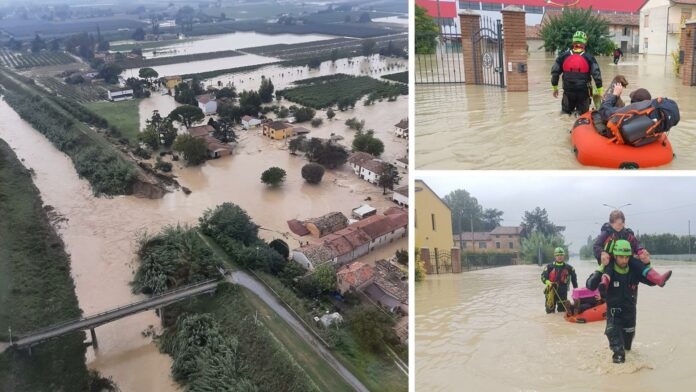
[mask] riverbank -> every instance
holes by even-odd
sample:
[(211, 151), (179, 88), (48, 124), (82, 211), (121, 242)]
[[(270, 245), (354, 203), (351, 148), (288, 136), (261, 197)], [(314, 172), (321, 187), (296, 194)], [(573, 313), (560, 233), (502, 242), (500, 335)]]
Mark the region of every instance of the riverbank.
[[(9, 341), (8, 328), (12, 328), (12, 336), (16, 337), (46, 326), (63, 321), (78, 318), (82, 315), (75, 292), (75, 287), (71, 274), (70, 259), (65, 250), (63, 242), (51, 225), (59, 216), (53, 214), (53, 208), (43, 204), (40, 194), (32, 180), (32, 172), (24, 167), (5, 140), (0, 139), (0, 231), (0, 340)], [(24, 351), (9, 351), (0, 355), (0, 390), (11, 391), (85, 390), (91, 380), (85, 362), (84, 332), (76, 332), (33, 348), (31, 355)]]

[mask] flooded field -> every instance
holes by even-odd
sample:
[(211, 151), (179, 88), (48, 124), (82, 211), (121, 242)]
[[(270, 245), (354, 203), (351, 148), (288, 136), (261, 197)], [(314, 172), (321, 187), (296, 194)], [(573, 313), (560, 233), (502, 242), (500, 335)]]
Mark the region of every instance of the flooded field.
[[(233, 33), (191, 38), (185, 40), (175, 41), (169, 44), (156, 48), (143, 50), (143, 56), (146, 58), (154, 58), (196, 54), (240, 49), (252, 46), (260, 46), (280, 44), (292, 44), (317, 41), (336, 38), (332, 36), (315, 34), (277, 34), (273, 35), (254, 32), (236, 32)], [(136, 44), (139, 42), (133, 41), (122, 41), (113, 43), (114, 46), (124, 44)]]
[[(290, 219), (315, 217), (337, 209), (347, 215), (368, 197), (373, 200), (369, 203), (381, 210), (394, 205), (378, 188), (357, 178), (348, 167), (326, 173), (320, 186), (307, 185), (301, 177), (300, 171), (306, 160), (289, 154), (283, 142), (272, 142), (255, 131), (240, 133), (240, 140), (234, 156), (208, 162), (201, 167), (187, 168), (177, 164), (173, 169), (180, 183), (193, 191), (189, 197), (179, 190), (159, 200), (140, 199), (128, 196), (107, 199), (93, 197), (86, 181), (79, 179), (70, 160), (16, 114), (3, 100), (0, 104), (0, 137), (8, 142), (25, 165), (36, 172), (34, 180), (46, 205), (52, 206), (68, 220), (59, 229), (72, 260), (72, 272), (80, 305), (86, 315), (92, 314), (141, 299), (131, 293), (129, 284), (134, 270), (135, 239), (145, 230), (153, 232), (168, 224), (184, 223), (195, 224), (204, 210), (225, 202), (238, 203), (262, 228), (259, 234), (265, 239), (283, 238), (292, 248), (299, 244), (285, 223)], [(96, 328), (100, 346), (96, 352), (90, 347), (87, 353), (87, 365), (114, 379), (123, 391), (174, 391), (179, 389), (169, 376), (170, 357), (161, 354), (149, 339), (140, 334), (151, 325), (158, 326), (160, 322), (154, 312), (146, 312)], [(407, 112), (407, 98), (401, 96), (397, 102), (379, 103), (369, 107), (358, 106), (355, 110), (337, 113), (340, 119), (355, 117), (366, 120), (367, 126), (375, 128), (388, 146), (387, 153), (396, 155), (405, 153), (407, 143), (402, 140), (389, 141), (386, 134)], [(286, 182), (277, 189), (269, 189), (259, 181), (261, 172), (271, 166), (280, 166), (288, 172)], [(166, 96), (154, 96), (141, 102), (141, 121), (145, 112), (158, 108), (164, 116), (174, 107), (173, 98)], [(335, 120), (315, 132), (341, 132), (344, 120)], [(394, 250), (408, 247), (407, 239), (402, 239), (378, 254), (393, 254)], [(364, 258), (371, 261), (375, 254), (368, 254)]]
[(217, 85), (218, 80), (224, 84), (233, 83), (239, 91), (246, 90), (257, 90), (261, 82), (261, 76), (270, 77), (276, 89), (283, 89), (298, 80), (341, 73), (358, 76), (360, 75), (378, 78), (383, 75), (408, 71), (408, 61), (404, 59), (385, 57), (378, 55), (373, 55), (368, 57), (362, 56), (340, 59), (334, 62), (328, 61), (323, 62), (318, 69), (311, 69), (307, 66), (295, 67), (285, 67), (281, 65), (271, 65), (251, 71), (227, 74), (205, 80), (207, 85)]
[[(416, 89), (416, 161), (418, 169), (589, 169), (578, 163), (573, 155), (569, 131), (575, 119), (560, 114), (560, 96), (557, 100), (551, 96), (550, 69), (555, 57), (544, 53), (532, 53), (528, 60), (529, 92), (508, 93), (497, 87), (456, 84), (442, 85), (418, 85)], [(673, 163), (660, 167), (664, 169), (696, 169), (696, 89), (684, 86), (672, 71), (672, 60), (661, 56), (629, 56), (616, 67), (607, 56), (598, 58), (604, 83), (607, 87), (615, 75), (622, 74), (628, 79), (629, 85), (622, 95), (628, 103), (628, 93), (641, 87), (649, 90), (654, 97), (665, 96), (677, 101), (681, 112), (681, 122), (669, 134), (676, 156)]]
[[(696, 382), (696, 333), (692, 327), (696, 321), (696, 315), (691, 311), (696, 305), (691, 283), (696, 277), (696, 263), (652, 260), (658, 271), (671, 269), (675, 272), (665, 288), (642, 286), (639, 294), (636, 334), (632, 351), (628, 353), (625, 364), (616, 365), (611, 362), (611, 352), (604, 334), (605, 322), (574, 324), (565, 321), (560, 313), (546, 315), (544, 309), (543, 286), (539, 278), (541, 267), (529, 265), (504, 267), (457, 274), (431, 276), (415, 286), (416, 358), (416, 386), (418, 390), (447, 391), (466, 385), (468, 390), (505, 391), (627, 391), (690, 390)], [(581, 288), (597, 264), (593, 261), (572, 260)]]

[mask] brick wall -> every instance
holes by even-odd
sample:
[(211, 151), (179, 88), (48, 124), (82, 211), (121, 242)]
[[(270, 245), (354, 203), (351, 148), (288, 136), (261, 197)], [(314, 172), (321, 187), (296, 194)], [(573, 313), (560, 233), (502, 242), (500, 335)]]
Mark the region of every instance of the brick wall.
[(461, 265), (461, 251), (459, 248), (453, 247), (451, 250), (452, 273), (460, 273), (462, 272)]
[[(525, 13), (522, 9), (512, 6), (508, 6), (502, 11), (504, 42), (505, 62), (504, 66), (507, 89), (510, 93), (518, 91), (524, 92), (528, 91), (528, 72), (519, 72), (517, 64), (523, 64), (527, 67), (527, 49), (525, 19)], [(512, 62), (512, 70), (507, 66)]]
[(430, 249), (428, 248), (420, 248), (420, 259), (424, 264), (426, 274), (433, 274), (433, 267), (431, 262), (430, 253)]
[(694, 42), (696, 39), (696, 21), (689, 21), (684, 28), (682, 28), (680, 40), (680, 51), (684, 51), (684, 61), (681, 66), (680, 73), (682, 85), (688, 86), (692, 86), (692, 74), (693, 58)]
[(483, 76), (482, 67), (478, 67), (478, 71), (474, 68), (474, 59), (476, 55), (480, 56), (481, 51), (479, 42), (475, 46), (472, 37), (480, 28), (480, 15), (468, 10), (464, 10), (459, 12), (462, 42), (462, 49), (464, 61), (464, 75), (466, 84), (475, 84), (479, 81), (483, 81)]

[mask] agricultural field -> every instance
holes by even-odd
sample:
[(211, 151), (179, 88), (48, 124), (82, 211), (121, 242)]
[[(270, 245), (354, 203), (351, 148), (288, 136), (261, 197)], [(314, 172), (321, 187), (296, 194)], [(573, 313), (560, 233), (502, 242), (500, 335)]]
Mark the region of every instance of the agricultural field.
[(383, 75), (382, 78), (390, 80), (408, 84), (408, 80), (409, 74), (408, 76), (408, 71), (404, 71), (404, 72), (395, 73), (393, 74)]
[(168, 57), (164, 57), (149, 59), (126, 59), (118, 62), (124, 69), (135, 68), (153, 67), (158, 66), (183, 63), (197, 61), (208, 60), (222, 58), (233, 57), (242, 55), (241, 53), (233, 50), (229, 50), (225, 51), (222, 51), (184, 55)]
[(186, 39), (166, 40), (147, 42), (141, 42), (123, 43), (110, 46), (110, 51), (115, 52), (129, 52), (135, 49), (140, 49), (144, 50), (148, 49), (152, 49), (169, 46), (175, 44), (180, 44), (194, 41), (196, 38), (184, 38)]
[(6, 19), (0, 20), (0, 29), (6, 31), (17, 39), (31, 39), (37, 34), (44, 38), (56, 37), (85, 32), (90, 33), (96, 33), (98, 25), (102, 33), (113, 31), (114, 33), (119, 29), (129, 29), (129, 35), (139, 27), (146, 27), (147, 24), (139, 20), (122, 17), (102, 17), (100, 18), (91, 18), (70, 20), (62, 22), (60, 21), (48, 21), (36, 19), (22, 20), (24, 19)]
[(20, 53), (12, 52), (6, 49), (0, 49), (0, 64), (11, 68), (20, 69), (43, 66), (68, 64), (77, 62), (76, 58), (65, 52), (51, 52), (45, 51), (35, 54), (26, 52)]
[(80, 102), (88, 102), (101, 101), (107, 99), (107, 89), (101, 86), (93, 84), (79, 84), (77, 85), (67, 84), (56, 78), (49, 76), (37, 77), (38, 83), (59, 95)]
[(317, 109), (322, 109), (338, 104), (340, 109), (342, 103), (349, 102), (353, 104), (366, 95), (370, 94), (372, 98), (377, 99), (388, 98), (392, 99), (399, 95), (408, 95), (408, 85), (390, 83), (365, 76), (352, 76), (344, 74), (337, 74), (296, 81), (297, 87), (281, 90), (282, 96), (291, 101)]
[(139, 133), (139, 105), (141, 100), (127, 100), (129, 101), (111, 102), (93, 102), (84, 104), (86, 107), (98, 115), (106, 119), (108, 123), (117, 129), (122, 137), (127, 138), (133, 145), (137, 144), (137, 137)]

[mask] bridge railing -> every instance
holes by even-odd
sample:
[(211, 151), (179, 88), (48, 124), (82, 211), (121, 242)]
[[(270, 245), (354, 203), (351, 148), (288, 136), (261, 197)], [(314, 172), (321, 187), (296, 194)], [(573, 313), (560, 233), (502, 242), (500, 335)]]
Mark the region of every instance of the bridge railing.
[(184, 292), (198, 287), (221, 281), (221, 279), (219, 278), (203, 281), (169, 291), (147, 299), (118, 307), (106, 311), (76, 319), (68, 320), (23, 334), (14, 340), (18, 341), (26, 337), (48, 332), (74, 323), (103, 316), (122, 310), (134, 307), (151, 302), (155, 300), (182, 292)]

